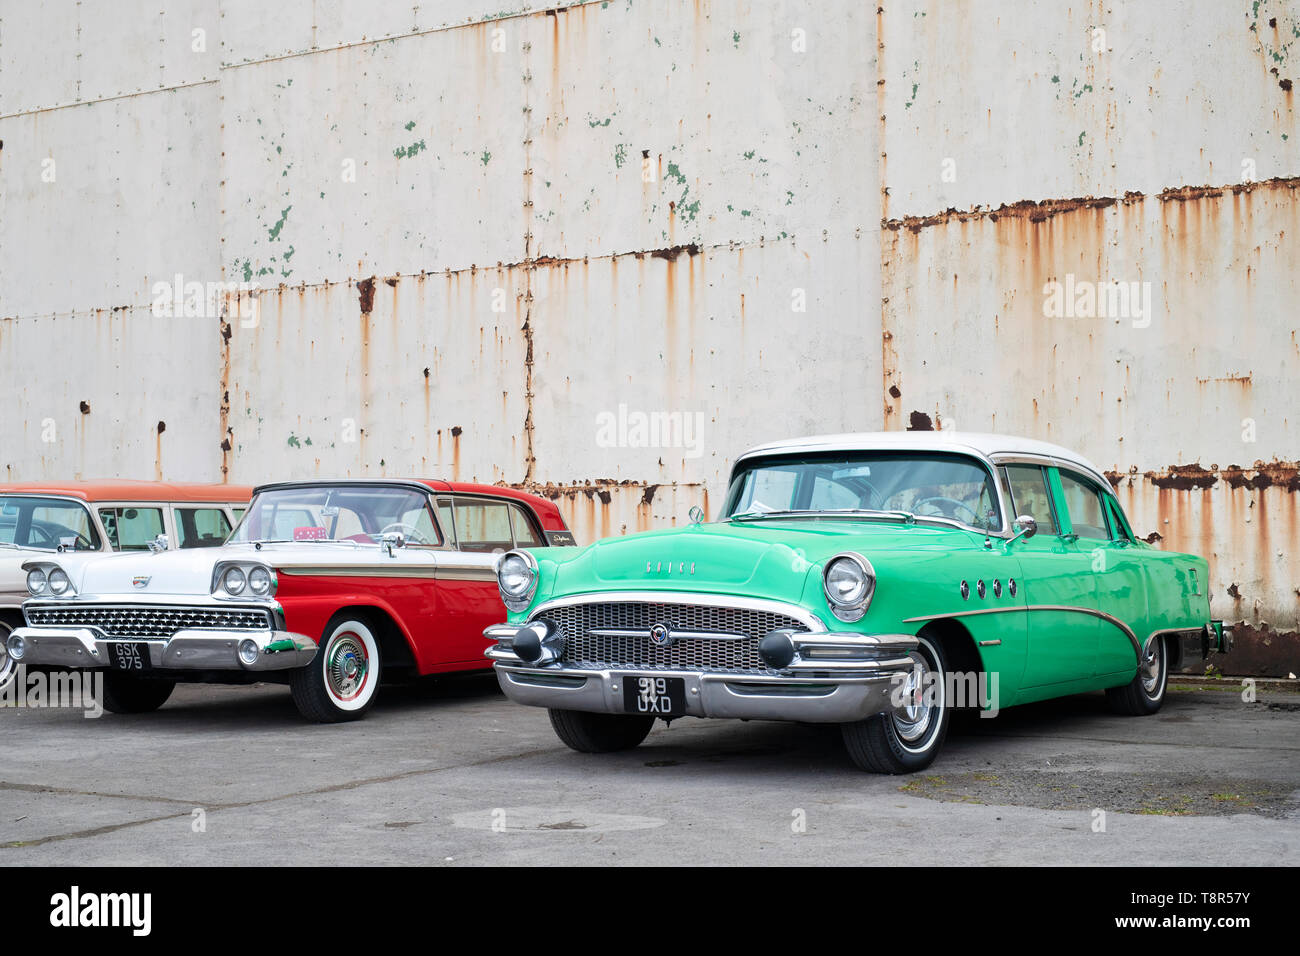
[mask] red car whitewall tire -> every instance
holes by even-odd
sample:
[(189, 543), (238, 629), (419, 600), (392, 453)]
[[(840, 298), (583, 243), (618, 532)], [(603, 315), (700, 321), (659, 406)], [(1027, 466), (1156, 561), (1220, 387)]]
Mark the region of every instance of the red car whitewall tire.
[(331, 620), (325, 629), (316, 658), (306, 667), (294, 673), (291, 682), (293, 698), (303, 716), (318, 722), (337, 722), (358, 719), (370, 708), (377, 694), (382, 665), (379, 644), (369, 624), (358, 616), (341, 616)]

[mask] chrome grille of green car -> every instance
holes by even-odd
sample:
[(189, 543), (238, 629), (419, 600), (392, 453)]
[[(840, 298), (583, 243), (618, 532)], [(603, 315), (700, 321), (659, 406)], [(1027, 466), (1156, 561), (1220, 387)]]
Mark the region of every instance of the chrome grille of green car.
[(70, 604), (65, 606), (42, 606), (25, 608), (25, 615), (29, 625), (68, 628), (87, 628), (99, 631), (108, 637), (139, 638), (166, 638), (183, 629), (210, 629), (255, 630), (271, 628), (269, 611), (255, 609), (158, 605), (84, 605)]
[[(579, 604), (548, 609), (540, 616), (555, 623), (566, 637), (562, 663), (588, 667), (721, 672), (773, 673), (757, 652), (762, 637), (778, 627), (807, 632), (806, 624), (796, 618), (768, 610), (669, 603), (622, 602)], [(707, 631), (742, 635), (734, 639), (678, 638), (667, 648), (655, 646), (649, 638), (650, 629), (660, 623), (674, 632)], [(590, 633), (605, 630), (645, 631), (644, 636), (611, 636)]]

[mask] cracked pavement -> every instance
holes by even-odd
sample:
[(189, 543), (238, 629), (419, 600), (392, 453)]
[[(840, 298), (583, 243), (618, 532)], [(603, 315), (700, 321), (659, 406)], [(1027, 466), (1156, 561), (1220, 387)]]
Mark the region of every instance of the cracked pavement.
[(80, 711), (0, 709), (0, 865), (371, 864), (769, 864), (974, 863), (1294, 865), (1300, 857), (1300, 694), (1261, 691), (1259, 703), (1245, 704), (1233, 690), (1173, 686), (1163, 711), (1148, 719), (1113, 716), (1098, 693), (1012, 709), (991, 720), (967, 717), (955, 722), (944, 751), (929, 771), (909, 777), (873, 776), (853, 769), (833, 727), (685, 719), (656, 729), (638, 750), (612, 755), (577, 755), (559, 744), (543, 711), (509, 704), (487, 677), (387, 686), (367, 720), (323, 727), (302, 722), (283, 687), (180, 686), (164, 708), (155, 714), (84, 719)]

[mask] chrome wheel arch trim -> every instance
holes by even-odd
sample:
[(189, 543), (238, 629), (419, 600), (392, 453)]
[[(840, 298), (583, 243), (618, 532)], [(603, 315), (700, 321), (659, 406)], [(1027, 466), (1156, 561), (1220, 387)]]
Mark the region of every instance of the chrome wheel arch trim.
[(701, 592), (629, 590), (621, 591), (589, 592), (548, 599), (527, 613), (526, 623), (530, 623), (550, 609), (575, 605), (607, 603), (646, 603), (696, 605), (720, 608), (739, 608), (781, 614), (803, 622), (811, 632), (824, 632), (828, 630), (825, 622), (804, 607), (774, 600)]

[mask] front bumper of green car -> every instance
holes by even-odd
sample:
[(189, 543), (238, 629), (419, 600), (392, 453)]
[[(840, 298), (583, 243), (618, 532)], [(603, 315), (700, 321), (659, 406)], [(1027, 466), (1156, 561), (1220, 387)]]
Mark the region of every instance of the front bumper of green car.
[(672, 716), (777, 720), (817, 723), (848, 723), (904, 707), (904, 686), (916, 663), (910, 654), (919, 644), (914, 636), (906, 634), (868, 634), (778, 629), (763, 638), (766, 655), (764, 666), (745, 669), (710, 669), (679, 666), (666, 652), (650, 663), (574, 661), (566, 658), (562, 630), (542, 618), (522, 625), (500, 624), (485, 629), (484, 636), (493, 642), (484, 655), (492, 660), (502, 691), (513, 701), (530, 706), (608, 714), (636, 713), (628, 689), (649, 679), (679, 679), (683, 699)]

